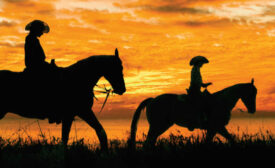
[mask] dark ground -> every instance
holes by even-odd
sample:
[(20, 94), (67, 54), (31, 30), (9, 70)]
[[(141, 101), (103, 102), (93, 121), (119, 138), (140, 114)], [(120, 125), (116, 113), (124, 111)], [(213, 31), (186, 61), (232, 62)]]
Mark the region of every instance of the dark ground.
[(175, 167), (196, 167), (200, 166), (207, 167), (221, 167), (258, 166), (262, 167), (274, 165), (275, 157), (275, 141), (272, 134), (266, 135), (259, 134), (255, 135), (244, 135), (236, 138), (234, 143), (223, 142), (217, 138), (213, 143), (206, 143), (198, 137), (190, 137), (176, 136), (172, 135), (168, 138), (158, 140), (156, 147), (150, 149), (141, 147), (141, 142), (137, 144), (138, 148), (134, 151), (127, 148), (126, 141), (114, 140), (109, 141), (109, 151), (101, 151), (97, 145), (84, 144), (84, 140), (76, 141), (66, 147), (62, 144), (60, 140), (53, 137), (50, 141), (42, 138), (42, 140), (24, 140), (20, 138), (16, 140), (6, 140), (0, 139), (0, 168), (11, 167), (17, 168), (24, 167), (30, 167), (49, 168), (54, 167), (58, 168), (65, 167), (106, 167), (113, 168), (118, 167), (122, 168), (127, 167), (153, 167), (166, 167), (170, 168)]

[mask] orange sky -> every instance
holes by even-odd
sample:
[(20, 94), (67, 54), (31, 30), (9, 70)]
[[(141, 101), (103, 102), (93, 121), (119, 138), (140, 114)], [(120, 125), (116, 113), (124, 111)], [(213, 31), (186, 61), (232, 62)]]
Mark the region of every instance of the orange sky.
[[(114, 48), (118, 48), (124, 65), (124, 70), (127, 92), (122, 96), (112, 96), (101, 115), (107, 116), (122, 115), (131, 116), (138, 105), (143, 99), (165, 93), (184, 93), (190, 82), (190, 70), (189, 61), (193, 56), (202, 55), (209, 59), (210, 63), (203, 66), (201, 71), (204, 81), (214, 83), (209, 88), (209, 92), (214, 92), (237, 83), (251, 82), (251, 78), (255, 78), (255, 84), (258, 89), (257, 110), (275, 111), (275, 1), (271, 0), (158, 0), (49, 0), (45, 1), (35, 0), (0, 0), (0, 69), (7, 69), (21, 72), (24, 68), (24, 41), (27, 34), (24, 30), (25, 25), (36, 18), (49, 23), (51, 33), (41, 36), (40, 41), (49, 60), (55, 58), (58, 66), (67, 66), (91, 55), (114, 54)], [(97, 94), (101, 101), (95, 102), (94, 111), (98, 112), (105, 95)], [(103, 78), (100, 83), (107, 83)], [(237, 106), (243, 108), (242, 103)]]

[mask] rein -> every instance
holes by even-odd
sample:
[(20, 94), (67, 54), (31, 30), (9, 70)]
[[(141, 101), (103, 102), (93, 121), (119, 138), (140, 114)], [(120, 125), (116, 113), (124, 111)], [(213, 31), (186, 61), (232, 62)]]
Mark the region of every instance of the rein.
[[(99, 114), (100, 114), (105, 106), (106, 103), (111, 92), (112, 93), (113, 93), (113, 89), (111, 88), (112, 89), (107, 89), (104, 84), (104, 88), (99, 86), (100, 85), (94, 85), (101, 89), (104, 89), (104, 91), (100, 91), (96, 90), (94, 91), (100, 93), (105, 93), (106, 95), (106, 97), (104, 101), (100, 111), (99, 110)], [(98, 100), (95, 96), (94, 94), (94, 98), (97, 100)]]

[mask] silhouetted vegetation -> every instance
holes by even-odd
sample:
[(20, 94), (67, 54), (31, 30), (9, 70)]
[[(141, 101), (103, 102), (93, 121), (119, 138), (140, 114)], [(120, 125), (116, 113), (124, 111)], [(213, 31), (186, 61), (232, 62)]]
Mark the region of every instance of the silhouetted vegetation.
[(206, 137), (194, 136), (188, 137), (171, 135), (167, 138), (163, 138), (158, 140), (154, 148), (143, 148), (141, 144), (143, 140), (139, 141), (135, 151), (129, 149), (125, 140), (109, 140), (109, 151), (101, 151), (99, 145), (86, 144), (83, 139), (73, 142), (65, 148), (61, 140), (53, 137), (49, 139), (42, 138), (38, 140), (34, 140), (30, 138), (26, 139), (19, 138), (15, 140), (5, 140), (0, 138), (0, 158), (1, 168), (6, 167), (87, 167), (155, 167), (159, 165), (162, 167), (174, 167), (178, 166), (183, 167), (190, 163), (193, 165), (227, 165), (235, 163), (239, 165), (242, 164), (246, 165), (253, 164), (260, 161), (262, 165), (273, 162), (272, 158), (275, 150), (275, 141), (273, 135), (268, 132), (250, 135), (244, 133), (240, 136), (235, 136), (235, 141), (232, 143), (225, 142), (217, 137), (214, 142), (209, 143), (203, 140)]

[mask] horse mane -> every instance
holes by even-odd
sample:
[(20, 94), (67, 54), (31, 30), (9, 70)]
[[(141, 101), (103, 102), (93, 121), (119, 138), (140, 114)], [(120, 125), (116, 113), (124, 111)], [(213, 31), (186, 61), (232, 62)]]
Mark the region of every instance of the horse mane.
[(240, 84), (236, 84), (232, 86), (230, 86), (214, 93), (213, 94), (213, 95), (217, 95), (226, 94), (233, 89), (236, 89), (241, 90), (246, 86), (251, 85), (251, 83), (238, 83)]
[(89, 57), (78, 61), (75, 63), (65, 68), (70, 69), (77, 69), (88, 66), (98, 66), (98, 63), (101, 62), (111, 62), (109, 61), (113, 59), (109, 59), (115, 57), (112, 55), (94, 55)]

